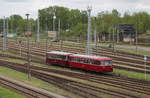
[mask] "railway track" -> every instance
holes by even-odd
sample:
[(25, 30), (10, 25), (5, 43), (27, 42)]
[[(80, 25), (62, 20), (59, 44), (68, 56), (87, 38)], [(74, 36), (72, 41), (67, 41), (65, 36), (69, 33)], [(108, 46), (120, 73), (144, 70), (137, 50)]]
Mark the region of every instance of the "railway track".
[[(101, 54), (105, 54), (114, 55), (114, 54), (118, 56), (121, 56), (130, 58), (135, 59), (139, 59), (140, 61), (140, 58), (143, 62), (142, 58), (143, 60), (144, 56), (142, 55), (132, 54), (131, 56), (131, 53), (122, 52), (118, 51), (118, 53), (116, 50), (115, 54), (112, 49), (106, 48), (106, 49), (103, 47), (104, 48), (100, 47), (96, 49), (101, 51), (97, 51), (99, 53), (100, 52)], [(63, 48), (70, 48), (70, 50), (78, 49), (79, 51), (84, 52), (85, 52), (85, 48), (87, 47), (83, 47), (75, 45), (76, 46), (70, 45), (64, 45)], [(42, 47), (42, 49), (39, 50), (42, 51), (46, 51), (46, 49), (43, 49), (47, 47), (46, 46), (45, 44), (37, 45), (36, 43), (32, 43), (31, 46), (34, 46), (31, 48), (38, 47)], [(56, 45), (52, 44), (53, 45), (48, 45), (52, 47), (56, 47), (59, 48), (57, 47), (61, 48), (60, 45)], [(95, 49), (95, 47), (93, 51), (95, 52), (93, 52), (95, 55), (96, 50)], [(21, 44), (24, 46), (26, 46), (26, 44), (24, 43)], [(149, 60), (150, 57), (148, 57), (148, 59), (149, 61), (150, 59)]]
[[(115, 66), (114, 66), (115, 68), (128, 70), (144, 73), (145, 71), (145, 66), (142, 65), (144, 65), (144, 61), (140, 59), (136, 60), (138, 59), (132, 58), (133, 59), (129, 58), (128, 58), (116, 55), (115, 56), (113, 55), (106, 55), (106, 53), (103, 53), (102, 55), (101, 51), (99, 52), (98, 50), (97, 53), (98, 54), (100, 55), (101, 53), (101, 56), (106, 56), (112, 58), (113, 58), (113, 62)], [(39, 59), (41, 59), (37, 57), (45, 57), (45, 51), (47, 51), (43, 48), (43, 49), (31, 46), (32, 47), (31, 50), (31, 58), (36, 59), (34, 58)], [(63, 51), (69, 52), (67, 51), (74, 53), (79, 53), (79, 51), (83, 53), (85, 53), (85, 49), (79, 50), (80, 49), (76, 50), (71, 49), (73, 48), (69, 49), (71, 48), (65, 46), (65, 49), (67, 49)], [(53, 44), (53, 47), (51, 46), (48, 47), (48, 50), (61, 50), (59, 45), (55, 45), (55, 47)], [(8, 44), (9, 48), (10, 46), (9, 51), (18, 51), (18, 46), (15, 46), (15, 47)], [(26, 53), (26, 47), (24, 42), (24, 46), (22, 43), (22, 53)], [(147, 62), (147, 73), (150, 73), (150, 62)], [(41, 45), (38, 47), (44, 47), (44, 45)], [(33, 46), (35, 44), (34, 42)], [(75, 46), (74, 48), (76, 49)]]
[[(130, 57), (139, 59), (143, 59), (144, 57), (145, 56), (131, 53), (129, 53), (121, 51), (115, 50), (115, 54), (123, 56), (122, 55), (125, 57)], [(101, 51), (114, 54), (114, 53), (113, 49), (100, 46), (97, 46), (97, 50), (101, 50)], [(85, 46), (75, 45), (66, 44), (61, 46), (66, 47), (70, 47), (75, 48), (78, 49), (76, 48), (80, 49), (84, 49), (84, 51), (86, 47)], [(44, 44), (38, 44), (34, 42), (31, 42), (31, 46), (41, 47), (42, 47), (42, 48), (47, 46)], [(26, 46), (26, 42), (24, 42), (26, 41), (22, 42), (23, 43), (21, 44)], [(17, 42), (13, 40), (9, 40), (11, 41), (10, 42), (15, 43)], [(53, 43), (48, 45), (55, 46), (57, 46), (53, 44)], [(61, 47), (60, 43), (58, 44), (56, 45), (60, 47)], [(93, 50), (95, 54), (96, 49), (94, 48), (93, 49), (95, 50)], [(0, 40), (1, 44), (2, 42), (2, 40)], [(150, 60), (150, 57), (147, 58)]]
[[(32, 75), (34, 75), (39, 78), (42, 78), (42, 80), (47, 81), (51, 81), (52, 84), (56, 83), (60, 83), (59, 84), (54, 84), (56, 85), (62, 88), (69, 90), (71, 88), (78, 88), (78, 90), (72, 92), (77, 93), (77, 92), (80, 88), (80, 90), (82, 89), (83, 91), (84, 92), (80, 91), (80, 92), (84, 93), (87, 89), (91, 92), (86, 92), (88, 95), (94, 97), (93, 94), (96, 95), (95, 97), (98, 97), (99, 95), (96, 94), (99, 94), (101, 92), (106, 93), (106, 92), (110, 95), (116, 96), (119, 97), (137, 97), (141, 96), (140, 94), (145, 94), (146, 95), (150, 96), (150, 86), (149, 82), (133, 79), (128, 78), (124, 78), (115, 76), (101, 75), (94, 75), (86, 74), (82, 73), (70, 72), (59, 70), (54, 69), (46, 68), (35, 66), (31, 66), (31, 71)], [(56, 76), (52, 76), (49, 72), (61, 75), (63, 75), (74, 78), (85, 80), (96, 83), (114, 87), (127, 90), (131, 92), (133, 91), (137, 93), (139, 93), (141, 93), (136, 96), (135, 95), (128, 92), (120, 91), (119, 90), (105, 89), (97, 86), (89, 85), (85, 84), (80, 82), (81, 83), (72, 80), (68, 80), (68, 79)], [(6, 65), (5, 66), (16, 70), (21, 71), (26, 73), (26, 66), (21, 64), (11, 62), (2, 60), (1, 62), (3, 62), (2, 65)], [(64, 88), (64, 86), (67, 87), (69, 83), (69, 89), (68, 88)], [(79, 95), (81, 96), (88, 97), (86, 96), (81, 94)], [(90, 93), (92, 92), (93, 93), (91, 95)], [(66, 83), (64, 84), (62, 83)], [(63, 87), (61, 86), (63, 85)], [(53, 82), (52, 81), (53, 80)]]
[[(23, 83), (9, 78), (2, 76), (0, 76), (0, 85), (4, 87), (14, 91), (21, 94), (22, 95), (23, 95), (29, 98), (55, 98), (56, 96), (51, 95), (48, 91), (42, 90), (38, 88), (32, 87), (28, 85), (24, 84)], [(63, 98), (65, 97), (60, 96)]]
[[(121, 69), (125, 70), (138, 72), (143, 73), (145, 72), (145, 68), (144, 70), (145, 66), (140, 65), (136, 65), (132, 63), (130, 63), (126, 64), (125, 62), (121, 62), (113, 60), (113, 64), (115, 65), (114, 68)], [(31, 55), (30, 58), (31, 56), (31, 61), (39, 63), (45, 63), (45, 57), (44, 59), (45, 56), (42, 57), (42, 55), (40, 59), (38, 54), (38, 56), (36, 55)], [(18, 51), (16, 49), (12, 49), (8, 52), (10, 52), (14, 54), (18, 54)], [(22, 57), (25, 57), (24, 59), (26, 59), (26, 54), (27, 53), (22, 53)], [(150, 69), (148, 65), (147, 70), (148, 68), (147, 72), (149, 75), (150, 72), (148, 70)], [(19, 55), (18, 59), (21, 58)], [(119, 66), (122, 64), (124, 66)]]

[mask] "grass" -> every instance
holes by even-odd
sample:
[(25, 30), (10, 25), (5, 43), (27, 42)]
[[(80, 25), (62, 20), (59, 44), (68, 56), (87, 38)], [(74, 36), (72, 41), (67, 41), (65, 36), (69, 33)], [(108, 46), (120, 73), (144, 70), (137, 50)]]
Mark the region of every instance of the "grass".
[[(78, 96), (68, 92), (55, 87), (55, 86), (52, 85), (46, 82), (44, 82), (40, 80), (33, 77), (32, 77), (30, 81), (28, 81), (27, 76), (26, 74), (7, 68), (3, 67), (0, 66), (0, 74), (5, 76), (10, 77), (17, 80), (21, 81), (30, 85), (31, 85), (45, 89), (52, 92), (58, 93), (58, 94), (71, 97), (74, 96), (73, 98), (76, 98), (80, 96)], [(12, 98), (14, 97), (10, 97), (8, 98)], [(20, 98), (19, 96), (18, 98)]]
[[(140, 73), (129, 71), (122, 70), (118, 69), (114, 69), (114, 73), (119, 74), (122, 76), (129, 76), (127, 77), (138, 79), (145, 80), (145, 74), (144, 73)], [(150, 74), (147, 74), (146, 76), (146, 80), (150, 81)]]
[[(17, 41), (21, 40), (22, 41), (27, 41), (27, 38), (25, 37), (17, 37), (17, 39), (15, 38), (9, 38), (9, 41), (13, 40), (13, 41), (17, 40)], [(36, 38), (35, 37), (31, 37), (29, 38), (30, 42), (35, 42), (36, 40)], [(46, 39), (45, 41), (46, 37), (45, 39), (40, 39), (40, 43), (46, 43)]]
[[(21, 79), (19, 80), (26, 81), (27, 79), (27, 75), (24, 74), (19, 72), (15, 71), (14, 70), (3, 67), (0, 66), (0, 72), (3, 76), (4, 75), (11, 77), (15, 79)], [(32, 80), (33, 81), (35, 81), (34, 77)]]
[(0, 87), (0, 97), (5, 98), (26, 98), (26, 97), (11, 91), (2, 87)]
[(146, 51), (137, 51), (136, 53), (136, 50), (129, 49), (117, 48), (117, 50), (124, 51), (125, 52), (137, 54), (144, 55), (150, 55), (150, 52)]

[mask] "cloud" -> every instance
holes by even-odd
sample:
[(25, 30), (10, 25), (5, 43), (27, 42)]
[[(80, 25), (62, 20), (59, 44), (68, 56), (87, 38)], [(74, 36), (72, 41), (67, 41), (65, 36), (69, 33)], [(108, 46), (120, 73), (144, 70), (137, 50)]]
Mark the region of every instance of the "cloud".
[(55, 5), (62, 6), (69, 8), (74, 9), (86, 10), (88, 6), (92, 6), (92, 15), (97, 15), (98, 12), (105, 11), (111, 11), (112, 9), (116, 9), (122, 14), (127, 11), (132, 12), (146, 11), (146, 12), (150, 13), (150, 1), (148, 0), (0, 0), (0, 17), (6, 16), (10, 16), (12, 14), (19, 14), (24, 17), (26, 13), (30, 13), (31, 15), (30, 17), (36, 18), (37, 17), (37, 13), (38, 9), (40, 9), (51, 6)]
[(30, 0), (2, 0), (5, 2), (17, 3), (18, 1), (18, 3), (21, 2), (28, 2)]

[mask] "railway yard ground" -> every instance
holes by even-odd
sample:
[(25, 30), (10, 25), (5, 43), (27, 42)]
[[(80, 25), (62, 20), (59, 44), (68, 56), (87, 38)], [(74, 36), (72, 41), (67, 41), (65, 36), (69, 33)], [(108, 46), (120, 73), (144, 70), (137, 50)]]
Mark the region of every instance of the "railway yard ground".
[[(118, 91), (118, 90), (128, 93), (130, 96), (130, 94), (134, 97), (142, 96), (145, 97), (148, 95), (141, 94), (134, 92), (132, 92), (132, 93), (127, 90), (126, 90), (119, 88), (116, 87), (112, 85), (112, 84), (108, 86), (109, 85), (105, 85), (102, 83), (97, 83), (93, 82), (90, 80), (89, 81), (85, 80), (82, 79), (83, 77), (80, 79), (75, 78), (77, 79), (71, 77), (71, 76), (68, 77), (67, 75), (65, 76), (61, 74), (61, 75), (57, 73), (57, 75), (55, 71), (53, 74), (52, 70), (49, 72), (42, 72), (44, 73), (48, 75), (48, 74), (54, 76), (58, 78), (63, 78), (73, 81), (77, 81), (80, 82), (80, 86), (81, 84), (81, 83), (93, 85), (95, 86), (96, 84), (99, 88), (99, 86), (103, 88), (103, 89), (106, 88), (108, 89), (109, 87), (109, 90), (115, 89), (119, 89), (114, 91)], [(15, 75), (14, 78), (19, 77), (21, 78), (21, 80), (25, 80), (23, 79), (22, 78), (22, 76), (16, 76), (16, 74), (19, 75), (23, 74), (22, 73), (18, 73), (17, 71), (17, 73), (15, 72), (12, 70), (13, 71), (11, 74), (11, 70), (6, 69), (8, 70), (8, 74), (6, 75), (11, 75), (12, 78), (12, 73), (16, 73)], [(105, 96), (106, 92), (103, 93), (105, 94), (101, 93), (103, 95), (98, 95), (103, 97), (106, 98), (111, 97), (107, 95), (106, 94)], [(4, 70), (5, 75), (7, 73), (5, 71), (7, 70)], [(72, 85), (75, 83), (69, 83), (69, 85), (73, 84)], [(37, 80), (36, 79), (36, 83), (39, 84)], [(57, 70), (57, 72), (61, 71), (59, 70), (61, 69)], [(122, 97), (118, 95), (116, 95), (119, 97)], [(67, 71), (65, 72), (69, 72), (71, 71)], [(115, 95), (113, 94), (113, 96), (117, 96)], [(25, 79), (27, 76), (24, 77)], [(64, 81), (63, 79), (61, 80)], [(77, 73), (76, 71), (75, 73)], [(80, 73), (79, 71), (78, 73)], [(88, 78), (90, 79), (90, 77)], [(31, 84), (30, 82), (29, 84)], [(119, 93), (121, 93), (120, 91)], [(85, 75), (84, 77), (85, 78)], [(104, 80), (103, 81), (104, 83)], [(28, 84), (28, 81), (27, 82)], [(35, 83), (34, 84), (35, 86)]]
[[(114, 66), (114, 72), (106, 74), (102, 73), (98, 73), (83, 71), (78, 69), (74, 69), (45, 64), (46, 43), (45, 45), (44, 42), (37, 44), (33, 42), (30, 44), (31, 50), (30, 49), (31, 57), (31, 74), (32, 78), (29, 82), (27, 79), (26, 52), (27, 50), (25, 42), (22, 42), (21, 49), (17, 41), (10, 39), (12, 40), (8, 40), (8, 51), (4, 52), (0, 51), (0, 74), (4, 76), (12, 78), (25, 84), (31, 85), (36, 87), (40, 89), (46, 90), (48, 92), (56, 93), (59, 97), (80, 98), (121, 98), (125, 97), (126, 98), (150, 98), (150, 57), (148, 56), (147, 66), (147, 70), (146, 81), (145, 78), (145, 68), (142, 54), (138, 55), (124, 52), (117, 49), (118, 53), (113, 53), (112, 49), (99, 47), (96, 50), (95, 48), (93, 53), (98, 55), (107, 56), (113, 58)], [(71, 46), (71, 43), (66, 42), (62, 45), (59, 43), (49, 43), (47, 48), (49, 52), (50, 51), (55, 50), (60, 51), (60, 50), (68, 52), (77, 53), (85, 53), (85, 47), (81, 44), (75, 44)], [(23, 98), (28, 96), (22, 94), (19, 95), (17, 90), (11, 89), (14, 93), (15, 98)], [(4, 94), (4, 98), (10, 98), (5, 95), (6, 90), (7, 91), (4, 87), (0, 85), (0, 89), (3, 90), (2, 94)], [(0, 41), (0, 47), (2, 50), (2, 41)], [(0, 90), (0, 97), (3, 97)], [(143, 52), (146, 53), (148, 52)], [(44, 97), (47, 98), (49, 97)]]

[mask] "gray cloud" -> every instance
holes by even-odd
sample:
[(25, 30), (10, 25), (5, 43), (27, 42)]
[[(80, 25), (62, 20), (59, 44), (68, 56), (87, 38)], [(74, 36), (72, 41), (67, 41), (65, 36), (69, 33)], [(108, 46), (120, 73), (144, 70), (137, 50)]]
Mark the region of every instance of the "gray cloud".
[(16, 3), (19, 2), (17, 3), (22, 2), (28, 2), (30, 0), (3, 0), (5, 2)]
[(37, 17), (37, 13), (38, 9), (40, 9), (51, 6), (55, 5), (67, 7), (73, 9), (75, 9), (86, 10), (88, 5), (92, 6), (92, 15), (96, 15), (98, 12), (103, 11), (107, 11), (105, 10), (111, 11), (113, 9), (117, 9), (122, 15), (125, 11), (134, 12), (145, 11), (150, 13), (150, 1), (148, 0), (0, 0), (0, 17), (6, 16), (10, 16), (12, 14), (19, 14), (24, 17), (26, 13), (30, 13), (31, 15), (30, 17), (36, 18)]

